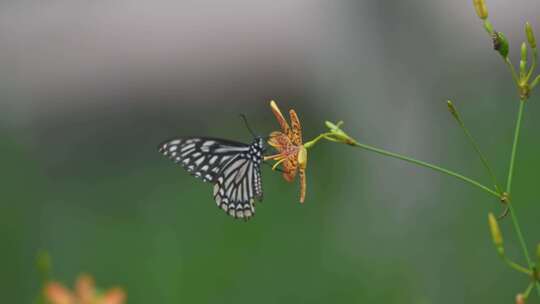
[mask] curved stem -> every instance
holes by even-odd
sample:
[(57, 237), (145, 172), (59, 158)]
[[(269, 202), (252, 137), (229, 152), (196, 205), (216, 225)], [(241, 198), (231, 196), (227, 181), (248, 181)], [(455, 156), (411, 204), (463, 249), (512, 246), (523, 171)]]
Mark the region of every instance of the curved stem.
[(533, 287), (534, 286), (532, 282), (528, 285), (528, 286), (524, 293), (524, 297), (527, 298), (528, 298), (529, 295)]
[(529, 269), (518, 264), (512, 261), (505, 256), (502, 257), (502, 258), (507, 265), (517, 271), (525, 274), (529, 276), (531, 276), (533, 272)]
[(322, 139), (326, 139), (330, 141), (335, 141), (333, 142), (337, 141), (331, 138), (333, 137), (329, 136), (333, 134), (331, 132), (327, 132), (319, 135), (315, 138), (305, 143), (304, 142), (304, 147), (307, 149), (311, 148), (313, 146)]
[(402, 160), (437, 171), (456, 178), (466, 182), (500, 199), (500, 194), (491, 189), (472, 179), (450, 170), (440, 167), (436, 165), (405, 156), (374, 147), (364, 144), (357, 142), (351, 145), (380, 154)]
[(481, 151), (478, 145), (470, 133), (465, 127), (463, 124), (463, 130), (466, 135), (471, 143), (474, 149), (477, 153), (488, 173), (488, 174), (491, 178), (494, 185), (498, 193), (501, 194), (501, 188), (493, 171), (490, 166), (488, 161), (484, 154)]
[(540, 79), (540, 75), (538, 75), (532, 82), (530, 86), (530, 90), (532, 91), (536, 86), (539, 83)]
[[(507, 194), (511, 194), (512, 181), (516, 156), (517, 146), (518, 145), (521, 126), (525, 103), (526, 101), (525, 99), (521, 99), (517, 118), (512, 149), (509, 168), (506, 189)], [(513, 203), (511, 200), (508, 205), (513, 223), (514, 229), (528, 265), (529, 269), (533, 270), (534, 265), (533, 264), (528, 251), (525, 240), (522, 233), (517, 215), (513, 207)], [(538, 295), (540, 296), (540, 283), (537, 282), (535, 283)]]
[(516, 85), (519, 87), (520, 83), (520, 82), (514, 67), (511, 62), (509, 58), (505, 58), (504, 61), (507, 66), (509, 69), (511, 73), (513, 79)]
[(526, 77), (526, 81), (528, 82), (532, 75), (532, 74), (536, 68), (537, 64), (537, 59), (538, 55), (537, 54), (537, 50), (536, 48), (532, 48), (532, 64), (528, 72)]
[(449, 105), (449, 109), (452, 115), (465, 134), (467, 138), (473, 147), (473, 148), (479, 157), (488, 174), (491, 178), (494, 186), (499, 195), (502, 195), (502, 189), (499, 184), (497, 179), (487, 159), (480, 149), (477, 143), (474, 139), (472, 135), (467, 128), (459, 112), (452, 102), (448, 101)]

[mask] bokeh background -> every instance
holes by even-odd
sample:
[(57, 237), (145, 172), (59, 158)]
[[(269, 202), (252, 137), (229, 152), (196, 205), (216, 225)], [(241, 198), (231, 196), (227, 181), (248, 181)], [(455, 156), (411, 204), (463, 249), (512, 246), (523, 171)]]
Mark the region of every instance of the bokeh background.
[[(438, 173), (342, 145), (320, 144), (310, 151), (307, 202), (298, 204), (298, 183), (288, 184), (266, 166), (263, 174), (265, 198), (253, 220), (246, 223), (226, 217), (212, 202), (210, 186), (194, 179), (157, 153), (156, 144), (174, 135), (208, 135), (248, 142), (252, 139), (237, 114), (245, 113), (258, 133), (265, 134), (278, 128), (267, 103), (275, 98), (282, 109), (295, 108), (303, 121), (306, 140), (324, 130), (324, 120), (345, 120), (345, 129), (360, 141), (443, 165), (489, 184), (489, 179), (462, 133), (446, 110), (445, 99), (452, 98), (502, 181), (505, 177), (517, 105), (516, 94), (508, 73), (477, 18), (470, 1), (323, 1), (319, 0), (233, 1), (33, 1), (7, 1), (0, 3), (0, 190), (1, 295), (3, 303), (32, 303), (41, 287), (35, 261), (38, 250), (46, 250), (53, 257), (53, 278), (70, 285), (81, 271), (93, 274), (101, 287), (122, 286), (128, 293), (128, 303), (512, 303), (515, 294), (525, 289), (528, 279), (508, 269), (498, 258), (488, 235), (487, 212), (501, 212), (499, 203), (480, 190)], [(538, 194), (540, 107), (534, 94), (526, 111), (517, 165), (513, 198), (529, 246), (540, 242), (540, 200)], [(512, 59), (517, 62), (517, 47), (523, 39), (522, 26), (527, 19), (540, 34), (539, 7), (535, 0), (489, 0), (488, 4), (494, 26), (510, 38)], [(501, 222), (509, 255), (523, 263), (509, 219)]]

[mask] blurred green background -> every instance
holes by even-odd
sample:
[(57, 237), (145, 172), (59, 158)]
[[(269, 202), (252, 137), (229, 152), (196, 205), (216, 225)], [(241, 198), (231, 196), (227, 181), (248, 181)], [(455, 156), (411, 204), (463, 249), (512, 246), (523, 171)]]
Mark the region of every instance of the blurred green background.
[[(298, 183), (288, 184), (266, 166), (263, 175), (265, 199), (250, 222), (235, 221), (216, 208), (211, 196), (211, 186), (194, 179), (157, 153), (156, 144), (175, 135), (206, 135), (250, 142), (251, 138), (237, 114), (245, 113), (256, 130), (264, 135), (278, 128), (267, 103), (275, 98), (283, 111), (295, 107), (303, 123), (306, 140), (324, 130), (324, 120), (345, 120), (345, 129), (360, 141), (442, 165), (489, 184), (489, 180), (463, 134), (446, 111), (445, 99), (452, 99), (494, 167), (500, 181), (505, 179), (517, 105), (516, 94), (508, 73), (476, 17), (470, 1), (246, 1), (118, 1), (96, 2), (58, 0), (54, 1), (11, 1), (0, 3), (0, 29), (2, 40), (0, 55), (0, 167), (1, 197), (0, 204), (0, 287), (3, 303), (31, 303), (41, 288), (34, 260), (39, 249), (48, 251), (54, 260), (54, 278), (71, 286), (79, 272), (91, 273), (100, 287), (121, 286), (128, 292), (128, 303), (512, 303), (516, 293), (525, 290), (527, 278), (508, 269), (498, 258), (488, 233), (487, 212), (500, 213), (501, 205), (482, 191), (438, 173), (342, 145), (322, 144), (309, 152), (307, 203), (300, 205)], [(531, 249), (540, 241), (540, 201), (537, 194), (540, 144), (539, 100), (535, 93), (526, 109), (514, 185), (513, 200)], [(522, 25), (527, 19), (540, 34), (539, 7), (534, 0), (490, 1), (488, 5), (495, 28), (508, 34), (512, 58), (516, 63), (518, 44), (523, 38)], [(509, 218), (501, 223), (509, 256), (524, 263)]]

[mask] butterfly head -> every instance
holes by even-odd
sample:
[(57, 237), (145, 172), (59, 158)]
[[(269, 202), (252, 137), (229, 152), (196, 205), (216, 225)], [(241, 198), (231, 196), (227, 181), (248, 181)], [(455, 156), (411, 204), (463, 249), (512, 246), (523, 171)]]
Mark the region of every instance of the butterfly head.
[(258, 136), (255, 138), (255, 142), (256, 142), (258, 147), (263, 151), (266, 149), (266, 139), (260, 136)]

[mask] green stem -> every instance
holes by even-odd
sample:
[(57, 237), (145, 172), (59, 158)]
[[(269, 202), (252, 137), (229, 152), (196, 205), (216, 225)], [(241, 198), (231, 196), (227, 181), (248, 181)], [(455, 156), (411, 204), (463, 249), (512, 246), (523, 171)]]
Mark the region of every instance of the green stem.
[(499, 194), (502, 194), (501, 191), (502, 188), (500, 187), (496, 177), (487, 160), (487, 159), (480, 149), (476, 142), (470, 133), (465, 127), (463, 123), (462, 128), (472, 145), (474, 149), (477, 153), (491, 178), (494, 185)]
[(495, 191), (487, 187), (472, 179), (455, 172), (435, 165), (398, 154), (364, 144), (356, 142), (352, 145), (354, 146), (380, 154), (386, 156), (392, 157), (398, 159), (431, 169), (448, 175), (456, 178), (466, 182), (481, 189), (494, 196), (500, 199), (500, 195)]
[(493, 34), (494, 33), (492, 24), (491, 23), (488, 19), (485, 19), (483, 22), (483, 26), (486, 31), (490, 36), (490, 39)]
[(509, 168), (507, 181), (506, 192), (510, 194), (511, 192), (512, 181), (515, 161), (516, 154), (519, 138), (521, 126), (522, 119), (524, 110), (525, 100), (520, 100), (520, 104), (517, 119), (515, 128), (513, 144), (512, 148)]
[(462, 119), (460, 114), (455, 106), (449, 101), (450, 112), (455, 119), (463, 131), (479, 157), (488, 174), (491, 178), (494, 186), (499, 194), (502, 195), (502, 191), (497, 179), (492, 169), (491, 168), (487, 159), (481, 151), (478, 145), (474, 139), (472, 135), (466, 127)]
[(502, 256), (502, 257), (505, 263), (511, 267), (519, 272), (526, 274), (526, 275), (530, 276), (532, 275), (532, 271), (531, 270), (516, 263), (507, 258), (506, 255)]
[(511, 62), (509, 58), (508, 57), (504, 59), (505, 64), (506, 64), (510, 71), (513, 79), (516, 85), (519, 87), (520, 83), (519, 79), (517, 75), (514, 67)]
[[(402, 160), (437, 171), (459, 179), (475, 186), (500, 199), (501, 195), (495, 191), (472, 179), (450, 170), (422, 161), (406, 156), (381, 149), (365, 144), (360, 143), (349, 137), (345, 133), (337, 134), (335, 130), (331, 132), (322, 133), (312, 140), (305, 143), (304, 146), (307, 149), (313, 147), (316, 143), (322, 139), (324, 139), (335, 142), (345, 142), (350, 145), (365, 149), (382, 155), (391, 157)], [(346, 141), (334, 137), (336, 136), (348, 137)]]
[[(518, 142), (519, 142), (519, 138), (524, 108), (526, 101), (525, 99), (521, 99), (517, 118), (512, 149), (509, 168), (506, 188), (506, 192), (511, 195), (512, 180), (513, 176)], [(532, 272), (534, 265), (531, 259), (522, 233), (517, 215), (513, 206), (512, 199), (507, 207), (509, 207), (514, 229), (517, 235), (518, 239), (528, 265)], [(540, 283), (537, 282), (535, 283), (538, 295), (540, 296)]]
[(304, 147), (307, 149), (311, 148), (312, 147), (319, 141), (324, 138), (325, 139), (336, 142), (331, 136), (332, 134), (331, 132), (327, 132), (319, 135), (315, 138), (314, 139), (309, 141), (309, 142), (304, 143)]
[(528, 285), (528, 286), (524, 293), (525, 300), (526, 299), (527, 299), (534, 285), (532, 282)]
[(530, 90), (532, 91), (539, 82), (540, 80), (540, 75), (538, 75), (532, 82), (530, 86)]
[(532, 75), (537, 65), (537, 50), (536, 48), (532, 48), (532, 63), (530, 68), (527, 74), (526, 78), (526, 82), (528, 82)]

